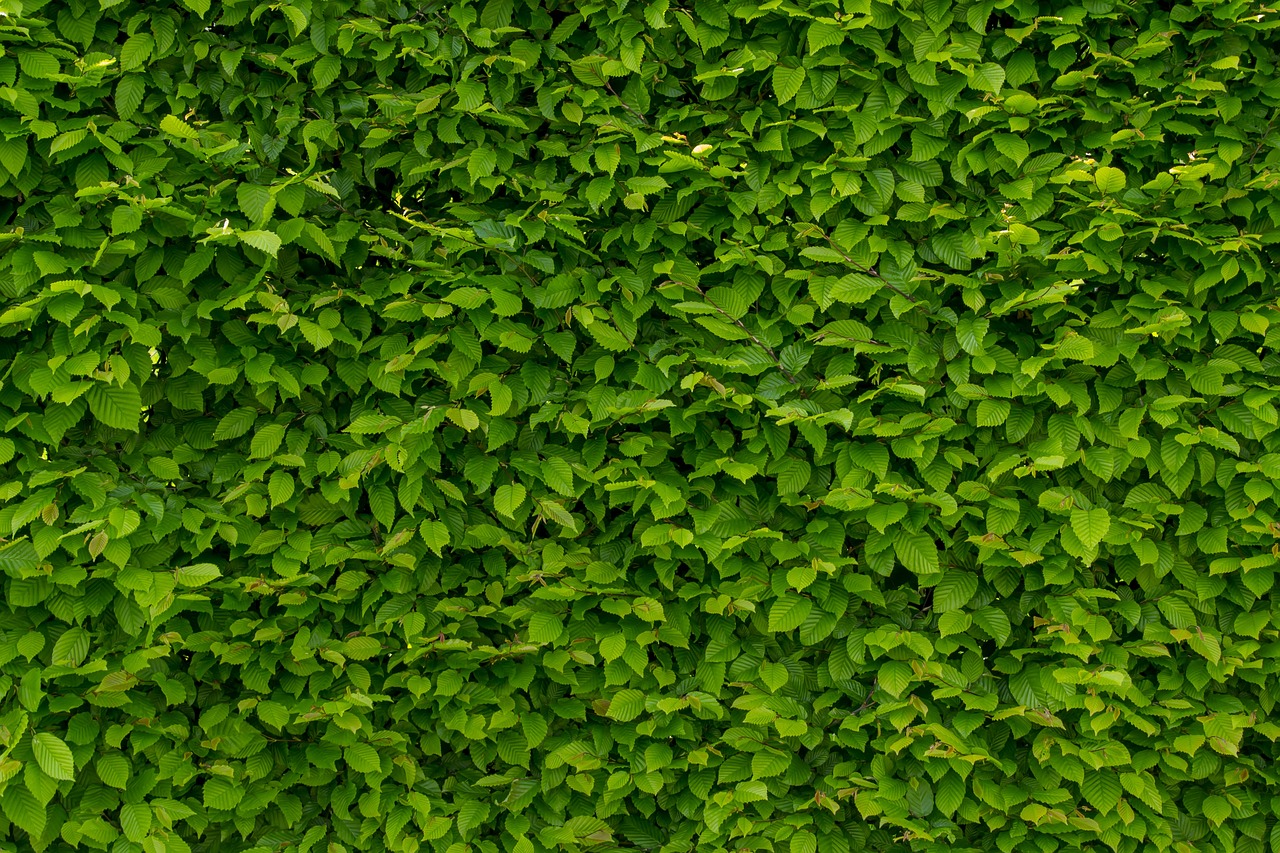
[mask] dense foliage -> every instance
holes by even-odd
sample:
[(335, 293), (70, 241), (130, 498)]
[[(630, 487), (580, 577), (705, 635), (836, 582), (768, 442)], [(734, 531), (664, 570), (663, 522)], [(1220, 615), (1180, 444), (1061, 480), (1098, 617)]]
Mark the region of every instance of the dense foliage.
[(0, 534), (0, 848), (7, 850), (539, 853), (546, 851), (1263, 851), (1280, 845), (1276, 710), (1280, 618), (1271, 596), (1280, 550), (1280, 292), (1275, 271), (1280, 230), (1280, 13), (1259, 1), (757, 0), (567, 2), (0, 0)]

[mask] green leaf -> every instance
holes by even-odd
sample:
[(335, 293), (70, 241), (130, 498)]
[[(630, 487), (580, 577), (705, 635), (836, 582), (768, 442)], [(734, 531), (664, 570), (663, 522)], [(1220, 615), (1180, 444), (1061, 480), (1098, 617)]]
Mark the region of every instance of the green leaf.
[(442, 555), (444, 547), (450, 543), (450, 535), (446, 525), (438, 521), (427, 520), (422, 523), (419, 532), (427, 546), (438, 556)]
[(804, 67), (789, 67), (779, 64), (774, 66), (772, 77), (773, 88), (779, 104), (785, 104), (795, 98), (806, 79), (806, 71)]
[(626, 648), (627, 644), (626, 638), (620, 634), (615, 634), (608, 637), (602, 638), (599, 642), (601, 656), (606, 662), (610, 662), (621, 657)]
[(974, 574), (960, 570), (948, 570), (934, 588), (933, 595), (933, 606), (935, 610), (942, 612), (960, 610), (972, 599), (978, 588), (978, 579)]
[(355, 743), (343, 749), (343, 759), (353, 770), (363, 773), (379, 773), (381, 768), (381, 762), (377, 750), (372, 746), (366, 743)]
[(894, 552), (902, 564), (918, 575), (936, 574), (940, 569), (940, 559), (937, 545), (932, 536), (924, 532), (914, 532), (901, 528), (894, 536), (893, 543)]
[(468, 836), (486, 820), (490, 812), (489, 805), (476, 800), (463, 800), (460, 805), (457, 818), (457, 824), (458, 830), (464, 837)]
[(277, 256), (282, 244), (281, 238), (274, 232), (258, 230), (256, 231), (237, 231), (237, 237), (244, 243), (273, 257)]
[(785, 772), (791, 763), (790, 755), (767, 748), (754, 754), (751, 760), (751, 779), (757, 779), (770, 778), (780, 775)]
[(243, 789), (227, 778), (219, 776), (213, 776), (206, 781), (203, 786), (202, 796), (203, 802), (206, 808), (228, 811), (235, 809), (244, 797)]
[(73, 626), (65, 631), (54, 644), (52, 655), (52, 663), (56, 666), (78, 667), (86, 660), (92, 639), (88, 631), (78, 626)]
[(1123, 793), (1121, 784), (1117, 774), (1109, 770), (1086, 770), (1083, 781), (1080, 785), (1081, 792), (1087, 801), (1103, 815), (1109, 814), (1118, 804)]
[[(262, 185), (245, 183), (238, 186), (236, 192), (237, 203), (241, 211), (248, 219), (250, 223), (255, 225), (265, 222), (269, 217), (275, 206), (275, 198), (270, 188)], [(242, 233), (240, 239), (245, 240), (246, 235)], [(277, 243), (277, 252), (279, 247)]]
[(645, 695), (641, 692), (632, 688), (620, 691), (610, 698), (607, 713), (608, 717), (619, 722), (629, 722), (635, 719), (645, 710)]
[(39, 802), (23, 784), (8, 784), (0, 795), (0, 807), (9, 821), (27, 833), (32, 838), (40, 838), (43, 834), (47, 818), (46, 807)]
[(888, 661), (880, 669), (878, 676), (878, 684), (891, 695), (896, 698), (900, 698), (914, 679), (914, 674), (909, 664), (902, 661)]
[(75, 765), (72, 752), (65, 742), (53, 734), (42, 732), (34, 735), (32, 739), (32, 750), (41, 769), (51, 778), (69, 781), (75, 779)]
[(776, 692), (786, 685), (789, 679), (789, 674), (785, 665), (780, 663), (766, 662), (761, 664), (760, 671), (760, 677), (770, 692)]
[(985, 607), (973, 613), (973, 621), (993, 637), (999, 646), (1003, 646), (1012, 633), (1012, 627), (1008, 617), (1002, 610), (994, 607)]
[(1021, 165), (1026, 159), (1029, 153), (1029, 146), (1025, 139), (1012, 134), (997, 134), (992, 139), (999, 152), (1014, 161), (1015, 165)]
[(628, 338), (610, 324), (598, 320), (587, 327), (588, 331), (598, 344), (611, 352), (622, 352), (630, 349), (632, 344)]
[(252, 427), (258, 416), (258, 412), (250, 408), (239, 408), (233, 410), (221, 418), (214, 432), (213, 437), (218, 440), (224, 440), (237, 438), (247, 433)]
[(813, 605), (811, 600), (797, 593), (791, 592), (786, 592), (774, 602), (769, 611), (768, 626), (771, 632), (788, 632), (800, 627), (808, 617)]
[(43, 648), (46, 642), (43, 634), (35, 631), (29, 631), (18, 640), (17, 645), (18, 653), (29, 661), (33, 659)]
[(181, 119), (175, 116), (170, 115), (162, 118), (160, 122), (159, 126), (162, 131), (187, 140), (195, 141), (199, 139), (199, 135), (191, 126)]
[(268, 483), (268, 493), (271, 500), (271, 506), (274, 508), (289, 501), (295, 492), (295, 483), (292, 475), (285, 471), (278, 470), (273, 472)]
[(145, 32), (138, 32), (126, 39), (120, 50), (119, 59), (121, 68), (127, 71), (137, 70), (143, 66), (151, 56), (156, 42), (151, 35)]
[(120, 823), (126, 838), (139, 843), (149, 835), (152, 824), (152, 814), (151, 809), (146, 803), (137, 803), (121, 805), (120, 816)]
[(572, 469), (568, 462), (562, 459), (553, 457), (545, 460), (541, 463), (541, 473), (544, 481), (561, 495), (570, 496), (574, 494)]
[(982, 427), (994, 427), (1005, 423), (1012, 409), (1011, 402), (1004, 400), (995, 400), (987, 399), (979, 402), (976, 414), (977, 426)]
[(1123, 191), (1126, 185), (1126, 177), (1123, 171), (1114, 167), (1104, 166), (1097, 169), (1095, 176), (1095, 182), (1100, 192), (1107, 196)]
[(973, 68), (969, 75), (969, 85), (976, 90), (999, 94), (1006, 80), (1006, 70), (996, 63), (983, 63)]
[(1111, 528), (1111, 519), (1109, 513), (1103, 508), (1088, 509), (1075, 508), (1071, 512), (1070, 519), (1071, 527), (1083, 545), (1091, 549), (1096, 548)]
[(805, 460), (794, 457), (784, 457), (776, 467), (776, 472), (779, 494), (798, 494), (805, 486), (811, 477), (811, 467)]
[(122, 386), (95, 381), (88, 389), (85, 395), (91, 413), (96, 420), (109, 427), (137, 432), (143, 406), (139, 389), (130, 382)]
[(972, 355), (981, 355), (985, 354), (984, 340), (989, 330), (990, 322), (987, 318), (967, 316), (959, 319), (956, 330), (956, 337), (961, 347), (968, 353)]
[(824, 48), (842, 44), (844, 40), (844, 33), (838, 25), (819, 21), (815, 21), (809, 25), (807, 32), (807, 41), (809, 53), (816, 53)]
[[(337, 4), (0, 0), (0, 186), (4, 199), (0, 478), (0, 833), (13, 851), (211, 849), (553, 853), (748, 849), (787, 853), (863, 850), (1259, 850), (1271, 836), (1276, 587), (1275, 520), (1280, 517), (1280, 297), (1270, 272), (1278, 241), (1275, 26), (1254, 4), (722, 4)], [(66, 744), (75, 779), (42, 770), (37, 732)]]
[(174, 575), (175, 579), (180, 585), (188, 587), (196, 587), (205, 585), (222, 576), (221, 570), (213, 564), (201, 563), (176, 569)]
[(833, 301), (854, 304), (861, 304), (877, 294), (884, 288), (883, 283), (868, 275), (860, 273), (851, 273), (845, 275), (830, 285), (827, 290), (827, 297)]
[(28, 147), (26, 141), (22, 139), (0, 141), (0, 164), (12, 175), (16, 176), (22, 173), (28, 158)]
[(117, 115), (124, 120), (129, 120), (136, 114), (143, 101), (146, 90), (146, 81), (143, 75), (133, 74), (127, 74), (120, 77), (115, 90), (114, 104)]
[(514, 518), (516, 512), (524, 502), (527, 495), (527, 489), (520, 483), (513, 483), (501, 486), (496, 490), (494, 500), (495, 509), (504, 516)]
[(60, 73), (60, 64), (57, 58), (49, 52), (38, 50), (27, 50), (18, 54), (19, 66), (25, 76), (40, 79), (49, 79)]

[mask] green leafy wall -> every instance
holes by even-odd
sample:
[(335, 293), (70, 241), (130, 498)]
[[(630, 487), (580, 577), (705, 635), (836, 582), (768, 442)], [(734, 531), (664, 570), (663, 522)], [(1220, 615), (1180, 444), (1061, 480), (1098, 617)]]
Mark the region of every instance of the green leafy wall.
[(415, 853), (987, 851), (1260, 851), (1277, 848), (1277, 545), (1280, 156), (1277, 10), (1259, 2), (748, 0), (528, 2), (0, 0), (0, 574), (0, 849), (10, 851)]

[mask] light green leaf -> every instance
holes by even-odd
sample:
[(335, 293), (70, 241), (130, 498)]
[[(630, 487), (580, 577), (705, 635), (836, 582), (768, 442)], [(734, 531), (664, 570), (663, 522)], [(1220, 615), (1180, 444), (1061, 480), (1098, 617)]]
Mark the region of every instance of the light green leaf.
[(976, 90), (994, 93), (999, 93), (1006, 81), (1006, 73), (1003, 67), (994, 63), (984, 63), (973, 68), (969, 75), (969, 85)]
[(516, 512), (524, 502), (527, 495), (527, 489), (520, 483), (512, 483), (501, 486), (496, 490), (494, 499), (495, 509), (504, 516), (514, 518)]
[(770, 608), (768, 622), (769, 631), (777, 633), (792, 631), (801, 626), (812, 610), (812, 601), (798, 593), (788, 591), (776, 600)]
[(419, 530), (420, 534), (427, 545), (438, 556), (442, 556), (443, 548), (450, 543), (450, 535), (447, 526), (440, 521), (428, 520), (423, 522)]
[(51, 778), (69, 781), (75, 779), (75, 765), (72, 752), (65, 742), (53, 734), (42, 732), (34, 735), (32, 741), (32, 750), (41, 769)]
[(804, 67), (789, 67), (779, 64), (774, 67), (772, 78), (773, 87), (778, 100), (779, 104), (785, 104), (795, 98), (806, 78), (806, 71)]
[(273, 257), (276, 257), (282, 245), (281, 239), (276, 233), (262, 230), (254, 231), (238, 231), (237, 235), (242, 242)]
[(10, 822), (26, 832), (33, 838), (40, 838), (43, 834), (47, 818), (46, 807), (37, 800), (24, 784), (7, 784), (0, 796), (0, 807)]
[(1107, 196), (1123, 191), (1126, 185), (1126, 177), (1123, 171), (1114, 167), (1104, 166), (1097, 169), (1095, 176), (1095, 182), (1100, 192)]
[(1071, 511), (1070, 520), (1072, 529), (1082, 544), (1091, 549), (1096, 548), (1111, 528), (1111, 519), (1109, 513), (1103, 508), (1088, 509), (1076, 508)]
[(751, 775), (753, 779), (771, 778), (780, 775), (787, 770), (791, 763), (791, 755), (767, 748), (755, 753), (751, 760)]
[(824, 48), (842, 44), (844, 40), (844, 32), (837, 24), (815, 21), (808, 26), (807, 37), (808, 48), (810, 53), (816, 53)]
[(145, 803), (124, 804), (120, 811), (120, 822), (126, 838), (132, 841), (139, 842), (149, 835), (152, 823), (152, 815), (151, 808)]
[(485, 177), (492, 175), (497, 165), (497, 155), (494, 150), (486, 147), (480, 147), (473, 150), (469, 156), (467, 165), (469, 177), (473, 183)]
[(344, 748), (343, 757), (348, 766), (361, 773), (380, 773), (381, 765), (380, 758), (376, 749), (368, 743), (357, 743)]
[(112, 787), (123, 790), (127, 785), (131, 775), (132, 768), (127, 758), (119, 752), (112, 752), (98, 757), (95, 766), (98, 777), (103, 783)]
[(164, 117), (160, 123), (160, 129), (165, 132), (178, 137), (194, 141), (199, 139), (199, 134), (189, 125), (181, 119), (175, 116), (170, 115)]
[(295, 492), (295, 482), (293, 477), (288, 471), (276, 470), (271, 475), (268, 485), (268, 493), (271, 500), (271, 506), (274, 508), (288, 502)]
[(932, 536), (924, 532), (914, 532), (901, 528), (894, 536), (893, 545), (895, 553), (902, 564), (918, 575), (936, 574), (940, 569), (940, 561), (938, 547)]
[(55, 643), (52, 653), (52, 663), (56, 666), (78, 667), (82, 664), (87, 656), (91, 643), (91, 636), (88, 631), (78, 626), (72, 626), (63, 633)]
[(221, 576), (222, 572), (217, 566), (207, 563), (191, 565), (177, 569), (174, 574), (177, 582), (183, 586), (190, 587), (196, 587), (205, 585)]
[(105, 382), (94, 382), (89, 388), (85, 395), (90, 411), (95, 419), (109, 427), (137, 432), (143, 407), (139, 389), (130, 382), (122, 386)]
[(629, 722), (635, 719), (645, 710), (645, 696), (642, 692), (632, 689), (627, 689), (618, 692), (609, 701), (607, 716), (619, 722)]
[(544, 612), (536, 612), (531, 615), (528, 632), (528, 638), (529, 642), (542, 644), (551, 643), (558, 639), (564, 630), (564, 623), (556, 614)]
[(263, 459), (272, 456), (283, 442), (286, 432), (286, 427), (281, 424), (270, 424), (259, 429), (251, 441), (250, 450), (251, 458)]
[(1232, 814), (1232, 808), (1230, 804), (1224, 797), (1217, 795), (1212, 795), (1205, 798), (1201, 804), (1202, 813), (1215, 825), (1220, 825), (1230, 818)]

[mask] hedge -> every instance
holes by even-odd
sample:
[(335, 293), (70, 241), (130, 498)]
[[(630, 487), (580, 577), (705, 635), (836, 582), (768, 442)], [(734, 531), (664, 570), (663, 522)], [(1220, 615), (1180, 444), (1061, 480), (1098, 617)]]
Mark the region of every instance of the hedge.
[(616, 2), (323, 0), (0, 0), (0, 574), (0, 850), (139, 852), (401, 853), (997, 851), (1001, 853), (1280, 850), (1277, 750), (1280, 424), (1280, 92), (1278, 11), (1256, 1), (768, 0)]

